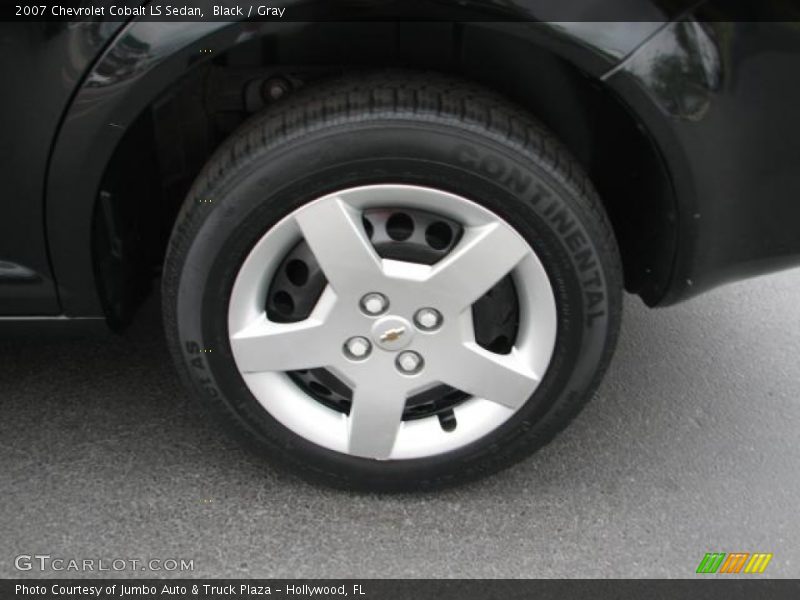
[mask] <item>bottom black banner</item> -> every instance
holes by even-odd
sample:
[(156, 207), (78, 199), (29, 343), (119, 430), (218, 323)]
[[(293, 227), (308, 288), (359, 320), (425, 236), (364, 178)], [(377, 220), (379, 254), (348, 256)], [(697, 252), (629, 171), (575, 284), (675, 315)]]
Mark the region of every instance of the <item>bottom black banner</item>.
[(350, 598), (354, 600), (413, 599), (457, 600), (477, 598), (484, 600), (535, 599), (540, 600), (624, 598), (646, 597), (650, 600), (679, 598), (736, 600), (741, 599), (800, 598), (800, 580), (735, 579), (693, 580), (376, 580), (192, 580), (188, 579), (150, 580), (96, 579), (72, 580), (0, 580), (0, 598), (59, 600), (78, 598), (101, 600), (121, 599), (132, 600), (155, 600), (181, 598), (213, 600), (260, 599), (266, 598), (315, 599), (320, 600)]

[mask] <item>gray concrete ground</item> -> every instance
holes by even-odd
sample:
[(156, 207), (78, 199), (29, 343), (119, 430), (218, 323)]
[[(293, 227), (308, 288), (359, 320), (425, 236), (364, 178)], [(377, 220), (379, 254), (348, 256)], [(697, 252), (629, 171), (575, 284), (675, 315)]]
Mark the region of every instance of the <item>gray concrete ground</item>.
[(518, 467), (479, 483), (439, 494), (402, 496), (356, 495), (314, 487), (280, 473), (224, 437), (196, 411), (172, 371), (154, 301), (123, 339), (0, 342), (0, 538), (0, 576), (15, 577), (14, 556), (41, 553), (64, 557), (194, 558), (194, 576), (331, 577), (581, 577), (642, 576), (690, 577), (706, 551), (773, 552), (766, 576), (800, 576), (800, 476), (800, 269), (727, 287), (677, 307), (652, 312), (628, 297), (620, 347), (598, 397), (554, 443)]

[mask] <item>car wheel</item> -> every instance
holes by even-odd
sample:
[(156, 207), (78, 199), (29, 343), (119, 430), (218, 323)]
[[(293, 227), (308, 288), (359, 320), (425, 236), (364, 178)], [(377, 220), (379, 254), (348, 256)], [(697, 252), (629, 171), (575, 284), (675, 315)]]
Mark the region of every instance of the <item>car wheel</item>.
[(219, 417), (273, 460), (308, 478), (344, 488), (399, 490), (439, 487), (498, 471), (540, 448), (574, 417), (596, 387), (613, 350), (621, 312), (621, 266), (611, 228), (597, 196), (580, 167), (540, 124), (505, 99), (461, 81), (431, 75), (367, 74), (307, 87), (244, 124), (214, 155), (193, 186), (175, 225), (164, 270), (163, 297), (167, 337), (182, 375)]

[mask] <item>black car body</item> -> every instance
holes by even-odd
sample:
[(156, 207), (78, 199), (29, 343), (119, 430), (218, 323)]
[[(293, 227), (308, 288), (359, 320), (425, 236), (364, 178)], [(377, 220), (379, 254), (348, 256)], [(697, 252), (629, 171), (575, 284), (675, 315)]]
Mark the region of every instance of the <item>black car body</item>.
[(537, 113), (568, 145), (591, 175), (605, 201), (622, 251), (627, 289), (654, 306), (677, 302), (723, 282), (800, 263), (800, 112), (800, 28), (796, 23), (771, 21), (783, 3), (759, 2), (752, 22), (728, 22), (727, 2), (677, 3), (648, 0), (631, 9), (625, 2), (607, 3), (639, 19), (625, 24), (593, 20), (595, 2), (573, 2), (574, 23), (533, 23), (551, 18), (546, 2), (431, 3), (458, 22), (339, 22), (354, 13), (334, 3), (316, 10), (314, 23), (261, 23), (120, 21), (3, 23), (0, 71), (3, 76), (0, 177), (4, 183), (0, 234), (0, 322), (4, 327), (41, 325), (54, 328), (125, 322), (159, 266), (167, 232), (186, 188), (214, 147), (241, 121), (265, 104), (263, 85), (298, 86), (325, 73), (350, 67), (393, 66), (452, 72), (495, 88)]

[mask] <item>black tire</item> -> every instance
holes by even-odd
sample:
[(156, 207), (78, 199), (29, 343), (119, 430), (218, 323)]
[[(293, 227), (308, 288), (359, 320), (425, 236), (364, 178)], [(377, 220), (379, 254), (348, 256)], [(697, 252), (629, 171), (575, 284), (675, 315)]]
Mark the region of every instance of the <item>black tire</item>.
[[(621, 316), (621, 264), (610, 224), (592, 185), (571, 155), (533, 118), (501, 97), (473, 85), (437, 75), (381, 72), (310, 86), (245, 123), (214, 155), (194, 184), (180, 212), (171, 239), (163, 277), (163, 305), (168, 341), (180, 372), (193, 391), (242, 436), (254, 441), (263, 454), (305, 478), (339, 487), (378, 490), (413, 490), (461, 483), (503, 469), (542, 447), (577, 414), (596, 388), (612, 354)], [(479, 203), (502, 217), (529, 241), (547, 270), (556, 299), (559, 322), (555, 349), (547, 374), (529, 401), (500, 428), (469, 446), (433, 457), (401, 461), (374, 461), (333, 452), (305, 441), (272, 418), (253, 397), (236, 368), (228, 341), (227, 302), (238, 268), (255, 242), (277, 221), (302, 204), (341, 188), (390, 182), (423, 185), (455, 193)]]

